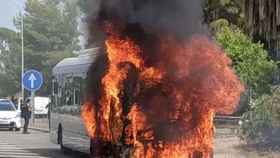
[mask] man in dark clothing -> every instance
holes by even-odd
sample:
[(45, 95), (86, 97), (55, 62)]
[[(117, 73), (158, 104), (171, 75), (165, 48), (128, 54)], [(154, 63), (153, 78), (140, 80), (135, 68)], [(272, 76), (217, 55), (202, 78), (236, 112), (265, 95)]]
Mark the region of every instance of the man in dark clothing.
[(21, 110), (22, 116), (24, 119), (24, 123), (23, 134), (29, 134), (28, 129), (29, 121), (31, 117), (31, 110), (30, 99), (27, 99), (23, 105), (21, 106)]

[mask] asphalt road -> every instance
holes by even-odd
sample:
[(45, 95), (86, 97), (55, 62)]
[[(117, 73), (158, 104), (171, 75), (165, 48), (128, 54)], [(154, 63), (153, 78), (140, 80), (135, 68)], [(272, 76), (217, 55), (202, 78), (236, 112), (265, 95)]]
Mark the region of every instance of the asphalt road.
[(60, 151), (60, 147), (50, 142), (48, 133), (46, 133), (38, 131), (30, 131), (30, 134), (23, 134), (20, 132), (16, 132), (4, 130), (0, 130), (0, 158), (85, 158), (89, 157), (87, 156), (77, 152), (68, 152), (65, 154)]
[[(30, 130), (31, 134), (25, 135), (19, 132), (0, 130), (0, 158), (89, 158), (89, 157), (80, 153), (76, 152), (69, 152), (65, 154), (62, 153), (59, 146), (50, 142), (48, 133), (38, 131), (34, 131)], [(246, 153), (239, 148), (241, 144), (239, 139), (234, 132), (227, 128), (222, 129), (217, 129), (216, 132), (214, 156), (216, 158), (249, 158), (253, 157), (260, 158), (257, 156), (252, 156), (248, 153)], [(274, 158), (278, 157), (279, 155)]]

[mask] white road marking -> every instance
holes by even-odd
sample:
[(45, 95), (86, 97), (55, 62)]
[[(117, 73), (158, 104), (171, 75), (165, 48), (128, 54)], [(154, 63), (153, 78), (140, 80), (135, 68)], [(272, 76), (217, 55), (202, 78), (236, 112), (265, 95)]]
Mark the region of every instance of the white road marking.
[(15, 145), (4, 142), (0, 142), (0, 158), (47, 158), (49, 157), (45, 157), (38, 155), (40, 154), (34, 153), (33, 153), (25, 149), (20, 148)]

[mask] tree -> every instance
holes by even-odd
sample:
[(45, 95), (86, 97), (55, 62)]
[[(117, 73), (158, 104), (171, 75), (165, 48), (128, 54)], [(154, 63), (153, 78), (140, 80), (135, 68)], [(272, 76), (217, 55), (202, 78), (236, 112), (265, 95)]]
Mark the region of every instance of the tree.
[(238, 112), (241, 113), (250, 110), (250, 102), (258, 98), (264, 94), (267, 94), (271, 92), (271, 87), (273, 84), (273, 75), (277, 67), (277, 63), (269, 58), (267, 51), (264, 48), (263, 44), (259, 43), (254, 43), (251, 38), (241, 31), (238, 27), (234, 25), (230, 25), (228, 21), (224, 19), (221, 19), (210, 24), (215, 33), (215, 37), (218, 44), (224, 49), (226, 54), (231, 58), (233, 62), (233, 66), (237, 74), (246, 86), (247, 91), (243, 96), (245, 100), (240, 104), (242, 105)]
[(207, 0), (205, 8), (205, 20), (208, 24), (221, 19), (225, 19), (231, 23), (237, 26), (247, 33), (246, 34), (253, 38), (254, 41), (260, 41), (265, 44), (265, 48), (270, 50), (270, 55), (274, 59), (279, 60), (280, 42), (279, 30), (280, 24), (280, 0)]
[(219, 26), (221, 29), (217, 29), (216, 38), (217, 41), (225, 51), (227, 55), (231, 58), (233, 62), (233, 66), (236, 72), (245, 85), (252, 90), (252, 97), (256, 97), (261, 95), (264, 93), (269, 92), (272, 81), (272, 76), (274, 71), (276, 70), (277, 66), (276, 62), (270, 59), (267, 52), (264, 47), (261, 43), (254, 43), (248, 36), (244, 34), (241, 30), (234, 26), (230, 27), (225, 22), (221, 25), (212, 25), (213, 26)]
[[(73, 51), (80, 49), (79, 44), (79, 39), (78, 24), (77, 19), (79, 12), (75, 2), (71, 1), (61, 0), (47, 0), (43, 1), (39, 0), (26, 0), (24, 19), (24, 33), (25, 57), (26, 69), (34, 68), (43, 71), (44, 77), (46, 82), (44, 87), (50, 86), (51, 78), (50, 76), (52, 67), (58, 62), (56, 58), (52, 59), (54, 57), (61, 56), (61, 58), (65, 57), (74, 56)], [(15, 24), (18, 29), (20, 29), (20, 17), (15, 17)], [(47, 88), (43, 89), (43, 93), (47, 93)]]
[[(48, 87), (51, 81), (51, 71), (54, 65), (64, 58), (67, 57), (74, 56), (73, 51), (80, 49), (78, 36), (79, 37), (77, 17), (79, 16), (79, 10), (76, 5), (76, 1), (56, 0), (27, 0), (25, 5), (24, 24), (24, 29), (25, 61), (25, 70), (33, 68), (43, 72), (45, 80), (44, 89), (39, 93), (44, 95), (48, 94)], [(21, 62), (21, 41), (19, 33), (8, 29), (0, 28), (0, 95), (3, 96), (13, 95), (20, 90)], [(21, 30), (21, 16), (17, 16), (14, 21), (18, 30)]]
[(241, 138), (247, 141), (247, 143), (265, 144), (266, 146), (270, 145), (272, 146), (279, 145), (280, 141), (279, 139), (274, 139), (279, 137), (280, 131), (280, 123), (279, 125), (280, 117), (280, 86), (276, 86), (272, 88), (272, 93), (268, 95), (269, 94), (265, 94), (261, 96), (252, 102), (251, 109), (242, 116), (242, 122), (240, 130), (240, 134), (239, 132)]
[(279, 52), (278, 54), (276, 53), (280, 51), (280, 29), (279, 31), (280, 23), (280, 1), (278, 0), (245, 0), (244, 6), (245, 10), (246, 20), (246, 27), (247, 25), (246, 31), (256, 40), (260, 40), (264, 43), (266, 44), (266, 48), (270, 49), (272, 57), (273, 57), (279, 60)]
[(205, 22), (209, 24), (217, 20), (224, 19), (231, 22), (231, 23), (240, 27), (243, 28), (245, 20), (244, 13), (244, 5), (243, 1), (237, 0), (208, 0), (206, 1), (205, 10)]
[(21, 64), (19, 38), (19, 34), (14, 31), (4, 28), (0, 28), (0, 96), (5, 96), (12, 95), (19, 91), (20, 88)]

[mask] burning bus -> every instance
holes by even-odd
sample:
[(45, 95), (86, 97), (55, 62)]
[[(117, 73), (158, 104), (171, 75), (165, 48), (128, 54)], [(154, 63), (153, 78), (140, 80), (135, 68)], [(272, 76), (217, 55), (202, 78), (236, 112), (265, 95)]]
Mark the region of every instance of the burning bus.
[(202, 7), (204, 1), (196, 0), (112, 0), (93, 1), (92, 14), (88, 20), (89, 24), (89, 45), (96, 40), (96, 28), (104, 33), (102, 37), (104, 51), (102, 57), (96, 59), (96, 63), (90, 71), (87, 96), (81, 112), (84, 123), (91, 140), (92, 157), (110, 157), (117, 158), (121, 157), (142, 158), (213, 158), (213, 150), (214, 128), (213, 120), (216, 113), (225, 114), (230, 114), (234, 112), (244, 87), (232, 69), (230, 60), (219, 46), (207, 36), (207, 30), (202, 23), (203, 15)]
[[(81, 120), (75, 117), (80, 123), (76, 128), (70, 125), (75, 122), (74, 117), (68, 117), (65, 121), (64, 125), (53, 120), (58, 120), (62, 116), (54, 115), (51, 123), (57, 130), (53, 132), (62, 147), (69, 144), (80, 145), (73, 136), (74, 132), (65, 130), (74, 128), (88, 137), (78, 140), (87, 142), (92, 158), (119, 158), (123, 157), (132, 158), (213, 158), (214, 125), (213, 120), (216, 113), (225, 114), (233, 113), (239, 101), (239, 97), (244, 88), (232, 69), (230, 60), (214, 41), (207, 37), (207, 31), (202, 24), (202, 1), (198, 0), (144, 0), (108, 0), (94, 1), (92, 8), (93, 15), (88, 19), (89, 27), (89, 45), (93, 44), (97, 37), (102, 37), (100, 54), (92, 59), (92, 65), (88, 64), (88, 70), (86, 80), (85, 94), (83, 98), (83, 105), (73, 115), (81, 114)], [(68, 70), (64, 69), (59, 70), (59, 64), (54, 73), (59, 72), (54, 83), (68, 88), (68, 77), (59, 77), (61, 73), (69, 72), (86, 73), (73, 67)], [(61, 90), (54, 90), (56, 95), (61, 98), (64, 104), (70, 101), (75, 103), (75, 97), (71, 99), (69, 95), (75, 96), (76, 92), (61, 88)], [(102, 31), (102, 36), (96, 36), (96, 30)], [(77, 62), (84, 63), (84, 59)], [(68, 139), (65, 133), (69, 133)], [(69, 143), (63, 141), (69, 139)], [(58, 101), (57, 105), (62, 105)], [(86, 130), (84, 134), (84, 126)]]

